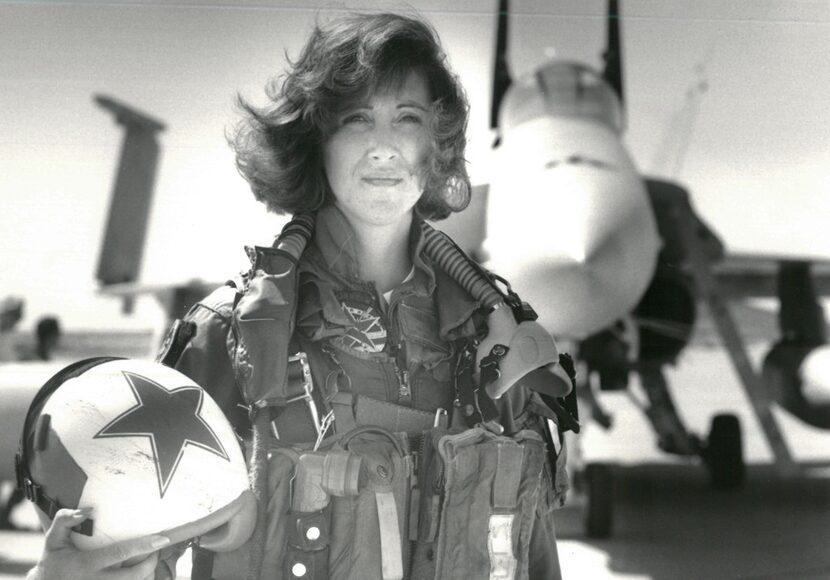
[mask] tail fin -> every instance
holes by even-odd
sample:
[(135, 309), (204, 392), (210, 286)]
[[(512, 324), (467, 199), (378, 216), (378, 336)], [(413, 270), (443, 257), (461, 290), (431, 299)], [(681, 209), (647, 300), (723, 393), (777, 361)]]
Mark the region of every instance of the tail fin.
[(98, 105), (114, 114), (116, 122), (124, 127), (124, 137), (122, 143), (120, 159), (112, 191), (107, 223), (99, 259), (96, 278), (104, 286), (112, 284), (136, 281), (139, 275), (160, 150), (156, 134), (166, 128), (164, 124), (110, 97), (96, 95), (94, 99)]
[(512, 81), (510, 75), (507, 62), (507, 46), (509, 11), (509, 5), (508, 0), (500, 0), (497, 21), (497, 33), (494, 69), (493, 74), (492, 97), (490, 124), (490, 129), (498, 129), (498, 118), (502, 100)]
[(620, 16), (618, 0), (608, 0), (607, 25), (607, 42), (606, 49), (603, 56), (605, 63), (605, 67), (603, 73), (603, 77), (615, 91), (620, 99), (620, 104), (624, 103), (624, 88), (622, 64), (622, 53), (620, 27)]

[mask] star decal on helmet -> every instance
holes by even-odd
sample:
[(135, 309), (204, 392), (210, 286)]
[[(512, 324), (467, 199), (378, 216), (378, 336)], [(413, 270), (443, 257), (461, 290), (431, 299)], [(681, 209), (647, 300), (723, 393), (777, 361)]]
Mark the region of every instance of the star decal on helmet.
[(168, 390), (155, 381), (132, 372), (122, 371), (137, 401), (136, 405), (122, 413), (97, 433), (93, 438), (130, 437), (145, 437), (150, 440), (158, 481), (160, 495), (163, 499), (187, 446), (192, 445), (231, 461), (215, 433), (199, 414), (204, 396), (203, 390), (195, 386), (186, 386)]

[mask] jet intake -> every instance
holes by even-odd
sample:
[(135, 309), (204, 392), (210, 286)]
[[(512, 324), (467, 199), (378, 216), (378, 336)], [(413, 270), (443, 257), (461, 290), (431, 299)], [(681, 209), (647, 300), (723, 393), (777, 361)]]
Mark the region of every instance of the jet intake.
[(830, 429), (830, 344), (814, 345), (785, 340), (781, 340), (774, 345), (763, 361), (763, 381), (769, 391), (771, 397), (785, 409), (806, 423), (822, 429)]
[(681, 352), (690, 341), (694, 323), (696, 318), (696, 304), (690, 279), (665, 267), (658, 271), (635, 310), (634, 315), (638, 331), (638, 350), (637, 357), (640, 362), (646, 364), (673, 364)]

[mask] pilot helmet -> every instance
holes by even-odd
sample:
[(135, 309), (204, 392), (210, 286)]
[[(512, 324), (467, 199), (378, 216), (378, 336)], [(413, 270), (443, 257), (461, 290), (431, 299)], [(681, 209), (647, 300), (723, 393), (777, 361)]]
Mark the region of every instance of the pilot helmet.
[(251, 537), (256, 517), (256, 503), (249, 486), (244, 458), (234, 431), (216, 403), (202, 388), (180, 372), (155, 362), (114, 358), (94, 358), (71, 364), (47, 381), (34, 398), (27, 414), (16, 461), (18, 485), (50, 520), (60, 508), (91, 508), (91, 517), (73, 530), (71, 537), (78, 549), (87, 550), (150, 534), (163, 534), (176, 543), (198, 538), (201, 546), (218, 552), (236, 549)]

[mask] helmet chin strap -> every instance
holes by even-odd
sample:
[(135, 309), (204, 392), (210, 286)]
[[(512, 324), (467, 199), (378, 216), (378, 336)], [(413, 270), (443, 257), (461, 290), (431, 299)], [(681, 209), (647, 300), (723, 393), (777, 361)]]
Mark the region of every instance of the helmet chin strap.
[[(47, 444), (50, 425), (50, 416), (39, 414), (48, 399), (63, 383), (82, 374), (93, 367), (115, 360), (123, 360), (122, 357), (95, 357), (82, 360), (66, 367), (50, 378), (39, 390), (31, 402), (25, 418), (18, 452), (15, 456), (15, 465), (17, 485), (27, 499), (32, 501), (51, 521), (59, 509), (77, 507), (63, 505), (44, 491), (43, 487), (34, 480), (29, 467), (32, 459), (31, 452), (43, 450)], [(93, 520), (89, 518), (73, 529), (79, 533), (90, 536), (93, 532)], [(30, 439), (34, 449), (30, 448)]]

